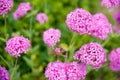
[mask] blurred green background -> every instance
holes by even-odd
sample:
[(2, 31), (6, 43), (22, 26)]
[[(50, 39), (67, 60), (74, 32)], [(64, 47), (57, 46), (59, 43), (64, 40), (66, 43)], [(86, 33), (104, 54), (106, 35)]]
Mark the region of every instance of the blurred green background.
[[(6, 24), (7, 30), (5, 30), (5, 18), (1, 16), (0, 17), (0, 65), (5, 66), (9, 71), (12, 76), (13, 74), (13, 80), (47, 80), (44, 75), (45, 69), (48, 63), (56, 60), (57, 59), (62, 60), (60, 61), (65, 61), (63, 57), (61, 57), (57, 58), (56, 56), (52, 54), (47, 54), (49, 53), (51, 49), (46, 45), (44, 43), (42, 39), (43, 32), (51, 27), (54, 28), (60, 29), (60, 30), (62, 34), (61, 39), (59, 44), (65, 49), (68, 50), (68, 54), (71, 58), (67, 60), (69, 61), (73, 61), (73, 56), (72, 56), (76, 50), (77, 50), (84, 44), (94, 41), (99, 43), (102, 44), (108, 55), (111, 50), (120, 46), (120, 37), (118, 34), (114, 33), (110, 34), (108, 40), (106, 41), (102, 41), (91, 36), (85, 35), (81, 35), (74, 33), (68, 29), (65, 23), (66, 17), (68, 13), (79, 7), (87, 10), (92, 14), (94, 14), (100, 12), (104, 13), (108, 18), (112, 25), (116, 25), (116, 23), (113, 19), (112, 16), (113, 14), (109, 12), (109, 10), (104, 7), (103, 8), (100, 4), (100, 0), (14, 0), (14, 6), (10, 12), (10, 13), (6, 15)], [(18, 60), (16, 67), (14, 69), (14, 66), (16, 59), (10, 56), (4, 49), (6, 45), (5, 46), (7, 40), (15, 35), (15, 34), (22, 35), (25, 37), (30, 39), (32, 47), (31, 48), (28, 53), (22, 55)], [(99, 70), (95, 70), (91, 69), (92, 68), (88, 66), (88, 73), (86, 77), (86, 80), (120, 80), (120, 73), (118, 72), (112, 72), (109, 68), (109, 61), (107, 61)], [(17, 20), (14, 20), (12, 13), (13, 15), (13, 13), (21, 2), (30, 2), (32, 7), (32, 10), (28, 12), (25, 16)], [(44, 24), (39, 24), (36, 20), (36, 14), (40, 12), (44, 12), (48, 15), (49, 21)], [(74, 37), (72, 36), (75, 35)], [(13, 73), (14, 70), (14, 75)]]

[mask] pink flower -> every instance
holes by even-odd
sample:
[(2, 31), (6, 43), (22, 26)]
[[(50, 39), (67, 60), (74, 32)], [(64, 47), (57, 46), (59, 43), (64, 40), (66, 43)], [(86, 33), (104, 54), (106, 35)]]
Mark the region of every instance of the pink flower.
[(113, 71), (120, 71), (120, 48), (115, 48), (117, 49), (112, 50), (108, 57), (108, 58), (110, 62), (110, 69)]
[(107, 8), (114, 7), (118, 7), (120, 3), (120, 0), (102, 0), (101, 5), (107, 7)]
[(106, 52), (105, 51), (100, 44), (93, 42), (91, 42), (91, 43), (83, 45), (76, 53), (74, 56), (74, 59), (78, 60), (83, 63), (86, 64), (88, 64), (92, 66), (96, 69), (100, 68), (102, 65), (106, 60)]
[(75, 9), (72, 13), (71, 11), (67, 16), (66, 21), (66, 23), (69, 29), (80, 34), (91, 34), (89, 32), (91, 28), (92, 22), (92, 15), (87, 11), (81, 8), (79, 8)]
[(120, 11), (119, 11), (115, 13), (114, 16), (115, 21), (119, 24), (120, 24)]
[(112, 30), (118, 34), (120, 34), (120, 27), (113, 26), (112, 28), (114, 29)]
[(5, 15), (9, 12), (10, 12), (10, 11), (13, 6), (13, 0), (0, 0), (0, 14), (4, 16)]
[(29, 2), (23, 2), (19, 4), (18, 8), (13, 14), (14, 19), (18, 19), (22, 17), (26, 14), (28, 14), (26, 13), (32, 9)]
[(45, 72), (45, 76), (50, 80), (67, 80), (66, 71), (65, 72), (65, 67), (64, 63), (63, 63), (59, 61), (55, 61), (57, 62), (53, 62), (49, 63), (47, 67)]
[(61, 34), (60, 30), (51, 28), (50, 29), (45, 31), (43, 34), (43, 40), (45, 43), (46, 44), (49, 46), (53, 48), (56, 44), (56, 43), (60, 41)]
[(18, 56), (19, 58), (22, 53), (26, 53), (31, 45), (29, 40), (25, 38), (22, 36), (16, 36), (12, 38), (7, 41), (6, 44), (5, 50), (12, 56), (17, 58)]
[(10, 80), (10, 76), (8, 72), (5, 67), (0, 66), (0, 80)]
[(84, 64), (78, 64), (77, 62), (74, 62), (70, 63), (65, 63), (66, 72), (67, 78), (67, 80), (76, 80), (85, 79), (86, 73), (87, 75), (86, 69), (86, 65)]
[(112, 32), (112, 28), (111, 25), (105, 15), (101, 13), (98, 13), (94, 15), (93, 16), (92, 20), (93, 22), (91, 30), (91, 35), (93, 35), (93, 36), (98, 38), (102, 40), (103, 40), (107, 39), (107, 35), (111, 32)]
[(79, 64), (76, 62), (67, 63), (69, 62), (64, 63), (59, 61), (58, 61), (54, 62), (52, 62), (48, 64), (47, 69), (46, 67), (45, 75), (48, 79), (49, 80), (75, 80), (84, 79), (87, 73), (86, 70), (86, 65), (84, 64)]
[(48, 22), (48, 18), (46, 14), (44, 13), (39, 13), (38, 15), (37, 13), (36, 20), (41, 24), (42, 24), (46, 22), (47, 20)]

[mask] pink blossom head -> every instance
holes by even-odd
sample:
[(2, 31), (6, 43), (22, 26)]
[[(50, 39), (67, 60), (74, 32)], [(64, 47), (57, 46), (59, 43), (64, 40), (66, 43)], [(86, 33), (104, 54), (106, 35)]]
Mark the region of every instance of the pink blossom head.
[(74, 56), (74, 59), (78, 60), (83, 63), (86, 64), (88, 64), (92, 66), (96, 69), (100, 68), (102, 65), (106, 60), (106, 53), (100, 44), (93, 42), (91, 42), (91, 43), (83, 45), (76, 53)]
[(93, 15), (92, 21), (93, 21), (91, 32), (91, 34), (95, 37), (100, 39), (103, 40), (107, 39), (108, 34), (112, 32), (112, 28), (111, 25), (105, 15), (101, 13), (96, 13), (98, 14)]
[(32, 9), (29, 2), (23, 2), (21, 3), (20, 3), (17, 9), (13, 14), (14, 19), (18, 19), (22, 17), (26, 14), (28, 14), (26, 13)]
[(23, 37), (24, 36), (16, 36), (12, 38), (7, 41), (6, 44), (5, 50), (12, 56), (17, 58), (21, 56), (20, 55), (23, 53), (26, 53), (31, 45), (29, 40), (28, 39)]
[(45, 72), (45, 76), (50, 80), (67, 80), (66, 71), (65, 72), (65, 67), (64, 63), (63, 63), (59, 61), (55, 61), (57, 62), (53, 62), (49, 63), (47, 67)]
[(40, 14), (37, 14), (36, 19), (40, 24), (44, 24), (47, 20), (48, 22), (48, 16), (44, 13), (39, 13)]
[(61, 34), (60, 30), (51, 28), (47, 30), (43, 33), (43, 40), (45, 43), (46, 44), (51, 47), (53, 48), (56, 44), (56, 43), (60, 41)]
[(108, 58), (110, 62), (110, 69), (113, 71), (120, 71), (120, 48), (118, 48), (113, 50), (112, 50), (108, 57)]
[(102, 0), (101, 5), (107, 7), (107, 8), (114, 7), (118, 7), (120, 3), (120, 0)]
[(66, 72), (67, 78), (67, 80), (78, 80), (85, 79), (85, 77), (87, 73), (86, 69), (86, 65), (84, 64), (78, 64), (77, 62), (74, 62), (70, 63), (65, 63)]
[(114, 16), (115, 21), (119, 24), (120, 24), (120, 11), (119, 11), (115, 13)]
[(78, 8), (76, 9), (72, 12), (71, 12), (68, 14), (66, 19), (66, 23), (69, 29), (80, 34), (89, 34), (90, 28), (91, 28), (92, 20), (92, 15), (87, 11), (81, 8)]
[(10, 76), (8, 72), (5, 67), (0, 66), (0, 80), (10, 80)]
[(4, 16), (5, 15), (10, 11), (13, 6), (13, 0), (0, 0), (0, 14)]

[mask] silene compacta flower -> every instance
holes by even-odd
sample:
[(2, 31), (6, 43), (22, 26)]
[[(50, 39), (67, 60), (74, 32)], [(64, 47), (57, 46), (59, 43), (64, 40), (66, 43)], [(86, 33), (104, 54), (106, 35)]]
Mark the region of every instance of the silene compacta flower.
[(120, 24), (120, 11), (119, 11), (115, 13), (113, 17), (114, 17), (115, 21), (119, 24)]
[(90, 28), (91, 30), (92, 20), (92, 15), (87, 11), (81, 8), (79, 8), (75, 9), (72, 13), (71, 11), (67, 16), (66, 21), (67, 27), (71, 30), (80, 34), (89, 34)]
[(0, 0), (0, 14), (4, 16), (5, 15), (10, 11), (13, 6), (13, 0)]
[(79, 64), (76, 62), (67, 63), (69, 62), (64, 63), (59, 61), (58, 61), (54, 62), (50, 62), (47, 67), (45, 72), (45, 76), (50, 80), (77, 80), (84, 79), (86, 75), (86, 65), (84, 64)]
[(108, 58), (110, 62), (110, 69), (113, 71), (120, 71), (120, 48), (115, 48), (117, 49), (112, 50), (108, 57)]
[(39, 13), (40, 14), (37, 14), (36, 19), (40, 24), (44, 24), (47, 20), (48, 22), (48, 16), (44, 13)]
[(60, 41), (61, 34), (60, 30), (51, 28), (47, 30), (43, 33), (43, 40), (45, 43), (46, 44), (51, 47), (53, 48), (56, 44), (56, 43)]
[(0, 66), (0, 80), (10, 80), (10, 76), (8, 72), (5, 67)]
[(32, 7), (31, 7), (29, 2), (23, 2), (21, 3), (20, 3), (17, 9), (13, 14), (14, 19), (18, 19), (22, 17), (26, 14), (28, 14), (26, 13), (32, 9)]
[(120, 4), (120, 0), (102, 0), (101, 5), (107, 7), (107, 8), (114, 7), (118, 7)]
[(91, 31), (91, 35), (102, 40), (108, 39), (107, 38), (108, 34), (112, 32), (112, 28), (110, 23), (109, 22), (107, 18), (104, 14), (100, 13), (96, 13), (98, 14), (93, 15), (92, 20), (92, 26)]
[(5, 50), (12, 56), (17, 58), (18, 56), (19, 58), (22, 53), (26, 53), (30, 47), (31, 46), (30, 41), (26, 38), (25, 38), (22, 36), (16, 36), (12, 38), (7, 41), (6, 44)]
[(75, 59), (85, 64), (89, 64), (90, 65), (96, 69), (100, 68), (102, 65), (106, 60), (106, 52), (105, 51), (100, 44), (93, 42), (91, 42), (91, 43), (83, 45), (79, 50), (75, 53), (74, 58)]

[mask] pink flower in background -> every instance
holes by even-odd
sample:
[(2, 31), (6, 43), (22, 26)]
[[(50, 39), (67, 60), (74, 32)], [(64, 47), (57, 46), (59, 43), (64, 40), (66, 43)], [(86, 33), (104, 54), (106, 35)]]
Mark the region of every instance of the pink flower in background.
[(113, 50), (112, 50), (108, 57), (108, 58), (110, 62), (110, 69), (113, 71), (120, 71), (120, 48), (118, 48)]
[(84, 64), (79, 64), (76, 62), (67, 63), (69, 62), (64, 63), (59, 61), (58, 61), (54, 62), (50, 62), (47, 67), (45, 72), (45, 76), (49, 79), (47, 80), (74, 80), (85, 79), (86, 73), (87, 75), (86, 69), (86, 65)]
[(118, 34), (120, 34), (120, 27), (113, 26), (112, 28), (114, 29), (112, 30)]
[(120, 11), (119, 11), (115, 13), (114, 16), (115, 21), (119, 24), (120, 24)]
[(85, 77), (87, 73), (86, 69), (86, 65), (84, 64), (79, 64), (81, 63), (78, 64), (77, 62), (74, 62), (70, 63), (65, 63), (66, 72), (67, 78), (67, 80), (78, 80), (85, 79)]
[(28, 14), (26, 13), (32, 9), (29, 2), (23, 2), (21, 3), (20, 3), (17, 9), (13, 14), (14, 19), (18, 19), (22, 17), (26, 14)]
[(12, 38), (7, 41), (6, 44), (5, 50), (12, 56), (17, 58), (18, 56), (19, 58), (22, 53), (26, 53), (30, 47), (31, 46), (30, 41), (26, 38), (25, 38), (22, 36), (16, 36)]
[(118, 7), (120, 4), (120, 0), (102, 0), (101, 5), (107, 7), (107, 8), (114, 7)]
[(45, 72), (45, 76), (50, 80), (67, 80), (67, 78), (66, 74), (65, 67), (64, 63), (60, 62), (61, 61), (57, 61), (55, 62), (50, 62), (47, 67)]
[(9, 12), (10, 12), (10, 11), (13, 6), (13, 0), (0, 0), (0, 14), (4, 16), (5, 15)]
[(67, 25), (69, 29), (80, 34), (91, 34), (89, 33), (91, 28), (92, 22), (92, 15), (87, 11), (81, 8), (78, 8), (76, 9), (72, 12), (71, 12), (67, 15), (66, 22)]
[(5, 67), (0, 66), (0, 80), (10, 80), (10, 76), (8, 72)]
[(74, 56), (74, 59), (78, 60), (83, 63), (85, 64), (89, 64), (90, 65), (96, 69), (100, 68), (102, 65), (106, 60), (106, 52), (105, 51), (100, 44), (93, 42), (91, 42), (91, 43), (83, 45), (76, 53)]
[(56, 43), (60, 41), (61, 34), (60, 30), (51, 28), (47, 30), (43, 33), (43, 39), (45, 43), (46, 44), (51, 47), (53, 48), (56, 44)]
[(107, 38), (108, 34), (112, 32), (112, 28), (111, 25), (105, 15), (101, 13), (98, 13), (94, 15), (93, 16), (92, 20), (93, 22), (91, 30), (91, 35), (93, 35), (93, 36), (102, 40), (108, 39)]
[(48, 22), (48, 16), (44, 13), (39, 13), (40, 14), (37, 14), (36, 19), (40, 24), (44, 24), (47, 20)]

